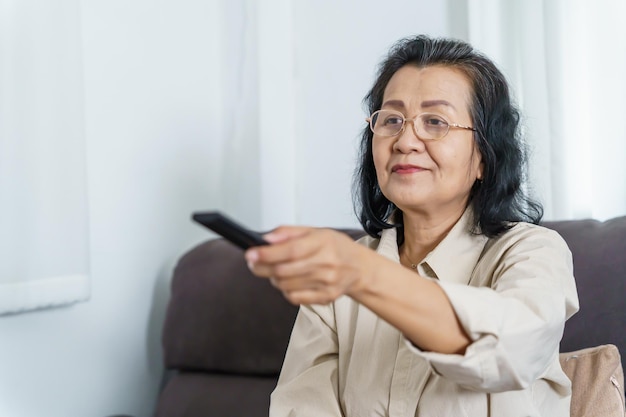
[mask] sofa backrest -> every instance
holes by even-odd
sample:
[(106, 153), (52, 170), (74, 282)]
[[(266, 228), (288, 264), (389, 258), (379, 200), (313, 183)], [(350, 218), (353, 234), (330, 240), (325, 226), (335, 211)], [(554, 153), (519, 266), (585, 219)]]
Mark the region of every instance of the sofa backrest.
[(166, 368), (188, 371), (202, 371), (246, 375), (277, 375), (281, 367), (297, 308), (287, 302), (281, 294), (272, 287), (267, 280), (253, 276), (245, 264), (242, 250), (221, 238), (204, 243), (193, 249), (180, 259), (173, 275), (170, 300), (164, 326), (163, 341)]
[(563, 339), (561, 343), (561, 351), (571, 351), (603, 344), (613, 344), (617, 346), (622, 356), (622, 363), (626, 354), (626, 215), (603, 222), (592, 220), (581, 220), (546, 222), (544, 225), (557, 231), (566, 241), (572, 252), (575, 276), (581, 310), (566, 323)]

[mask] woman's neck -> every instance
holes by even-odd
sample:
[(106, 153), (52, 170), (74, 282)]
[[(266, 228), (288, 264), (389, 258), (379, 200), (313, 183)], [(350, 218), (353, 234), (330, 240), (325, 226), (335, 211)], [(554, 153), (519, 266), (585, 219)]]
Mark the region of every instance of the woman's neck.
[(464, 210), (446, 214), (444, 213), (439, 213), (432, 215), (426, 215), (422, 213), (403, 212), (404, 236), (404, 242), (400, 250), (400, 254), (408, 261), (412, 264), (416, 264), (422, 261), (426, 255), (434, 249), (445, 237), (457, 222), (463, 214)]

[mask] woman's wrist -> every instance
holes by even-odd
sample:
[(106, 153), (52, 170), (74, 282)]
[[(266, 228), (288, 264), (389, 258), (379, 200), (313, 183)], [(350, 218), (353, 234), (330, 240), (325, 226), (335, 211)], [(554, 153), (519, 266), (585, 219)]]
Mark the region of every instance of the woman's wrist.
[(393, 262), (382, 256), (372, 250), (365, 247), (361, 247), (362, 254), (356, 257), (358, 260), (358, 270), (354, 284), (346, 294), (357, 301), (362, 303), (371, 297), (380, 294), (381, 290), (380, 286), (382, 281), (389, 275), (390, 267), (396, 266)]

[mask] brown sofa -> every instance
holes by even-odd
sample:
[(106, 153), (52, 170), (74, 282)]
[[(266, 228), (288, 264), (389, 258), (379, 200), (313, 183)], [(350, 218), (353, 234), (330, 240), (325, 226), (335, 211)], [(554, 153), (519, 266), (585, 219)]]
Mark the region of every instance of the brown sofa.
[[(220, 238), (197, 246), (182, 257), (175, 270), (171, 286), (171, 297), (164, 326), (163, 341), (165, 366), (172, 374), (160, 396), (156, 410), (156, 417), (267, 416), (270, 394), (275, 385), (297, 309), (288, 303), (264, 280), (251, 275), (244, 262), (241, 250)], [(623, 386), (618, 349), (623, 355), (626, 350), (626, 216), (603, 222), (588, 220), (546, 222), (545, 226), (560, 232), (572, 250), (581, 309), (567, 324), (561, 344), (561, 352), (572, 352), (580, 349), (610, 344), (618, 347), (614, 348), (578, 352), (573, 355), (561, 355), (564, 368), (579, 380), (574, 382), (574, 395), (595, 395), (594, 399), (583, 398), (581, 407), (588, 403), (606, 406), (603, 394), (623, 403)], [(620, 395), (612, 391), (609, 376), (622, 386)], [(602, 384), (594, 394), (587, 384), (606, 382), (607, 391)], [(363, 235), (363, 231), (349, 230), (353, 238)], [(571, 415), (595, 415), (581, 409)], [(619, 366), (616, 370), (604, 369), (611, 366), (610, 359)], [(610, 415), (605, 409), (596, 415)], [(605, 382), (601, 374), (606, 371), (608, 375)]]

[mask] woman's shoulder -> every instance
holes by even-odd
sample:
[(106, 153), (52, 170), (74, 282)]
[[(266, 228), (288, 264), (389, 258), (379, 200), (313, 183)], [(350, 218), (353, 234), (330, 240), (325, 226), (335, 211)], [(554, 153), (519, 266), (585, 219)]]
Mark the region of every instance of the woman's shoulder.
[(555, 231), (544, 226), (525, 222), (517, 222), (511, 224), (510, 228), (498, 236), (491, 238), (488, 245), (492, 247), (508, 248), (513, 246), (526, 245), (534, 246), (537, 245), (543, 245), (547, 247), (551, 247), (558, 248), (569, 251), (567, 244), (560, 234)]
[(380, 238), (376, 238), (366, 234), (367, 235), (363, 236), (357, 240), (357, 244), (358, 243), (371, 249), (376, 250), (380, 242)]
[(395, 228), (390, 228), (382, 230), (380, 237), (375, 237), (368, 235), (364, 236), (357, 241), (357, 243), (367, 247), (370, 249), (382, 254), (393, 257), (397, 255), (398, 249), (397, 236), (399, 231)]

